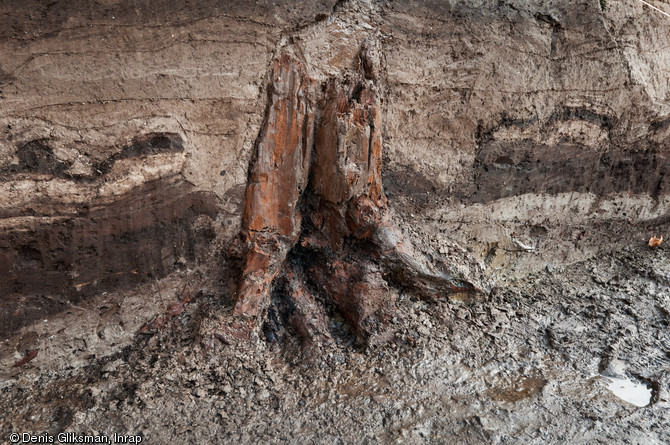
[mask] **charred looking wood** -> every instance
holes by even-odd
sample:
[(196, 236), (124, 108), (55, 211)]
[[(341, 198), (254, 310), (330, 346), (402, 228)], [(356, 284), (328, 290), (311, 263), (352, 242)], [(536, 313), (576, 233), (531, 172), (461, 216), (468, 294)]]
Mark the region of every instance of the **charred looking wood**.
[[(244, 263), (233, 311), (234, 321), (220, 332), (229, 342), (248, 340), (253, 333), (259, 333), (274, 294), (285, 300), (283, 306), (290, 314), (283, 317), (304, 340), (326, 341), (330, 339), (325, 306), (333, 308), (343, 316), (361, 339), (370, 342), (384, 341), (386, 331), (395, 311), (399, 288), (412, 291), (421, 297), (433, 299), (452, 294), (478, 294), (481, 287), (449, 273), (444, 260), (430, 258), (416, 250), (397, 225), (383, 190), (381, 173), (382, 141), (379, 50), (375, 41), (366, 39), (360, 50), (355, 73), (344, 80), (332, 78), (325, 82), (317, 99), (315, 82), (307, 76), (304, 66), (286, 51), (274, 61), (265, 119), (257, 141), (247, 186), (241, 235)], [(266, 326), (265, 336), (273, 340), (279, 318), (274, 308), (271, 312), (271, 327)]]

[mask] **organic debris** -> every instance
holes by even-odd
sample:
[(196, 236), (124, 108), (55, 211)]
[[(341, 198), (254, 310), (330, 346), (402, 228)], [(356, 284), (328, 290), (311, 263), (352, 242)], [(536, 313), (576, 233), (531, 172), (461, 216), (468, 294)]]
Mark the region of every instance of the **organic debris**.
[(656, 247), (661, 245), (663, 241), (663, 236), (658, 237), (654, 236), (652, 237), (651, 237), (648, 243), (649, 246), (652, 247)]
[(37, 355), (39, 351), (38, 349), (33, 349), (31, 350), (27, 350), (23, 358), (16, 362), (13, 366), (14, 367), (20, 367), (34, 359)]

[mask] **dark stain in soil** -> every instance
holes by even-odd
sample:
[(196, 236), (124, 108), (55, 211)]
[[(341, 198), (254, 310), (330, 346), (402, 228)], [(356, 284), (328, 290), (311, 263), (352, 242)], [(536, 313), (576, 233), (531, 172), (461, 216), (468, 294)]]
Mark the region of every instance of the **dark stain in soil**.
[[(30, 222), (26, 227), (17, 227), (0, 232), (0, 339), (33, 321), (62, 311), (71, 304), (104, 291), (133, 287), (150, 279), (158, 278), (183, 265), (181, 260), (193, 261), (202, 257), (215, 235), (211, 222), (217, 217), (219, 205), (213, 194), (193, 191), (191, 185), (174, 178), (150, 182), (131, 191), (109, 205), (83, 211), (78, 215), (53, 223)], [(210, 219), (201, 220), (200, 215), (207, 215)]]

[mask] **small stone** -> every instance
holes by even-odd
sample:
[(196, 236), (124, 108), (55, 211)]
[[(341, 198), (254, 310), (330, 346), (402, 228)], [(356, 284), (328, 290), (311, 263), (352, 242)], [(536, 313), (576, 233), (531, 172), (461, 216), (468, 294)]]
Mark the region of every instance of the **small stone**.
[(206, 395), (207, 397), (207, 392), (205, 389), (201, 388), (196, 388), (195, 393), (196, 396), (202, 398), (204, 398)]
[(417, 328), (417, 330), (422, 336), (426, 336), (426, 337), (430, 335), (430, 330), (425, 326), (421, 326)]

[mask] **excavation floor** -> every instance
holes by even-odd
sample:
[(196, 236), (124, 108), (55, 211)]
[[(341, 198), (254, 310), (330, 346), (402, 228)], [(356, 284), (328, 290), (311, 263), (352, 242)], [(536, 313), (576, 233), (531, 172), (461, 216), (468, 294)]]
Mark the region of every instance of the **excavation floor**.
[(394, 340), (384, 347), (362, 348), (336, 316), (332, 322), (336, 342), (328, 347), (301, 346), (293, 339), (241, 348), (198, 336), (197, 321), (213, 313), (230, 311), (230, 301), (205, 295), (186, 303), (161, 326), (136, 335), (110, 355), (99, 354), (66, 367), (67, 356), (51, 363), (43, 355), (54, 349), (40, 350), (38, 358), (4, 372), (0, 395), (0, 435), (4, 444), (12, 433), (74, 432), (88, 434), (142, 434), (143, 443), (366, 443), (653, 444), (670, 443), (670, 250), (664, 246), (654, 249), (645, 246), (618, 252), (564, 268), (553, 268), (517, 281), (500, 283), (488, 301), (479, 303), (443, 302), (432, 304), (402, 296)]

